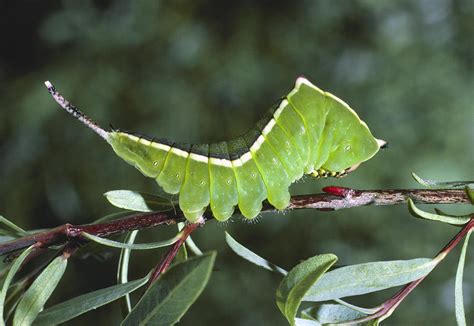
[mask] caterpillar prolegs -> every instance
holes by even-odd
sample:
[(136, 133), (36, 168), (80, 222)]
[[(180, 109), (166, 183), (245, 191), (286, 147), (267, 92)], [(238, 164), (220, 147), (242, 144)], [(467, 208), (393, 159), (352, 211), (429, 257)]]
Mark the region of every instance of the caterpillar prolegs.
[(266, 198), (276, 209), (284, 209), (290, 204), (289, 186), (305, 174), (316, 176), (340, 176), (353, 169), (376, 154), (379, 149), (385, 142), (374, 138), (366, 125), (347, 104), (335, 96), (318, 88), (301, 76), (296, 81), (294, 89), (252, 129), (243, 135), (231, 140), (210, 144), (193, 144), (175, 143), (168, 140), (152, 138), (118, 130), (105, 131), (61, 96), (50, 82), (44, 82), (58, 104), (93, 130), (109, 143), (117, 155), (149, 177), (154, 178), (167, 194), (179, 194), (179, 205), (187, 220), (196, 223), (209, 205), (215, 219), (222, 221), (229, 219), (237, 206), (244, 217), (251, 219), (256, 217), (262, 209), (262, 203)]

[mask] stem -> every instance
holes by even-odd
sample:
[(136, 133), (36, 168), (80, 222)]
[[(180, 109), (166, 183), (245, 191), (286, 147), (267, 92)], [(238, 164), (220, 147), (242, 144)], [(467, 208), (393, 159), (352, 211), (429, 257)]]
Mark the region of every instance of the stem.
[[(460, 203), (469, 204), (470, 200), (464, 190), (446, 190), (442, 189), (436, 190), (412, 189), (380, 190), (358, 190), (341, 187), (327, 187), (323, 189), (327, 193), (293, 196), (287, 209), (317, 209), (323, 211), (373, 205), (392, 205), (405, 204), (409, 197), (416, 203), (429, 204), (449, 204)], [(175, 224), (184, 220), (183, 212), (159, 212), (141, 213), (105, 223), (75, 226), (70, 224), (66, 224), (46, 231), (37, 233), (0, 244), (0, 255), (2, 255), (22, 249), (34, 244), (40, 247), (46, 247), (63, 244), (73, 241), (88, 242), (81, 236), (81, 232), (103, 237), (128, 231), (139, 230), (165, 224)], [(270, 204), (265, 203), (262, 212), (272, 212), (277, 211)], [(213, 217), (209, 210), (205, 213), (204, 217), (207, 221)]]
[(163, 273), (165, 272), (178, 252), (179, 249), (189, 236), (192, 233), (201, 225), (205, 222), (201, 223), (197, 223), (189, 224), (184, 227), (182, 235), (179, 240), (172, 245), (166, 254), (162, 258), (160, 262), (154, 269), (151, 275), (148, 286), (149, 288), (153, 282)]
[(135, 214), (127, 217), (106, 223), (74, 226), (75, 225), (67, 224), (52, 229), (9, 241), (0, 244), (0, 256), (24, 248), (36, 243), (38, 247), (46, 247), (63, 244), (74, 241), (80, 241), (87, 242), (80, 233), (84, 232), (98, 236), (107, 236), (133, 230), (139, 230), (164, 224), (168, 225), (177, 223), (183, 217), (180, 214), (171, 216), (167, 213), (150, 212), (146, 213)]
[(469, 204), (470, 200), (464, 190), (430, 189), (431, 190), (419, 189), (404, 189), (382, 190), (356, 190), (351, 188), (331, 186), (323, 188), (326, 194), (292, 196), (289, 208), (294, 209), (309, 208), (323, 210), (335, 210), (354, 207), (371, 205), (378, 206), (404, 204), (410, 197), (415, 203), (426, 204), (445, 204), (464, 203)]

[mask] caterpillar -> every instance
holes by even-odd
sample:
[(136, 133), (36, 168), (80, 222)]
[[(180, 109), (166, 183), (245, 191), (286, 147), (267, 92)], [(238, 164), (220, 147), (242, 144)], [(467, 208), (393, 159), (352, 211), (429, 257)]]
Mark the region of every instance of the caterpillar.
[(179, 194), (179, 206), (187, 220), (193, 223), (198, 221), (209, 206), (216, 220), (223, 221), (231, 218), (237, 205), (243, 217), (254, 219), (262, 209), (262, 203), (265, 199), (278, 210), (286, 209), (290, 201), (289, 186), (306, 174), (316, 177), (340, 177), (355, 169), (358, 165), (374, 156), (385, 143), (373, 137), (367, 126), (347, 104), (335, 96), (320, 89), (301, 76), (289, 94), (248, 132), (232, 140), (209, 144), (194, 144), (178, 143), (114, 129), (106, 131), (65, 99), (49, 81), (44, 82), (48, 91), (60, 106), (95, 132), (109, 143), (117, 155), (148, 177), (154, 178), (167, 194)]

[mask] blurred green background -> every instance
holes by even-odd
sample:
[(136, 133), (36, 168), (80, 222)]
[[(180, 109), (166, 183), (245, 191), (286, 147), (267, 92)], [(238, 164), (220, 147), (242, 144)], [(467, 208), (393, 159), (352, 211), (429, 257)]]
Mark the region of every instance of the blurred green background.
[[(0, 213), (25, 228), (49, 228), (65, 223), (86, 223), (114, 211), (101, 194), (115, 188), (157, 192), (157, 185), (116, 157), (105, 142), (60, 110), (47, 93), (42, 81), (51, 80), (66, 97), (101, 124), (187, 142), (211, 142), (227, 139), (244, 132), (276, 101), (290, 90), (297, 76), (302, 75), (348, 102), (368, 124), (376, 137), (389, 141), (389, 147), (346, 179), (317, 181), (308, 179), (293, 186), (292, 193), (316, 193), (327, 184), (364, 188), (397, 188), (420, 187), (409, 177), (412, 170), (424, 177), (441, 180), (472, 179), (474, 123), (474, 1), (466, 0), (377, 1), (373, 0), (347, 1), (58, 1), (23, 1), (0, 3), (2, 50), (0, 54)], [(259, 269), (235, 256), (224, 244), (224, 229), (252, 250), (288, 269), (311, 255), (332, 252), (340, 257), (339, 264), (433, 256), (454, 234), (457, 228), (411, 218), (405, 207), (371, 207), (332, 212), (304, 211), (267, 215), (250, 224), (236, 218), (226, 224), (210, 223), (196, 232), (195, 239), (204, 250), (218, 249), (216, 268), (204, 293), (183, 319), (181, 325), (286, 325), (277, 308), (274, 295), (280, 277)], [(454, 278), (458, 249), (397, 309), (389, 324), (454, 324)], [(78, 257), (70, 262), (66, 277), (50, 303), (114, 283), (118, 250), (102, 252), (100, 257)], [(71, 325), (118, 323), (120, 317), (119, 304), (113, 304), (76, 319)], [(141, 276), (160, 258), (160, 251), (133, 256), (131, 278)], [(467, 255), (465, 305), (473, 322), (474, 259)], [(363, 298), (353, 298), (352, 302), (368, 305), (378, 304), (394, 293), (395, 289)], [(138, 241), (154, 240), (162, 234), (161, 230), (145, 231)], [(467, 212), (469, 207), (444, 207), (452, 212)]]

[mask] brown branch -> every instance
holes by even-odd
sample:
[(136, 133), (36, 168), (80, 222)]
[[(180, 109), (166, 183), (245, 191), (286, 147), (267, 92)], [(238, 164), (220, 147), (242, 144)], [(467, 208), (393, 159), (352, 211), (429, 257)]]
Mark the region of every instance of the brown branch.
[(202, 224), (196, 223), (194, 224), (189, 224), (184, 227), (182, 234), (178, 241), (173, 244), (168, 251), (162, 258), (158, 265), (154, 269), (149, 280), (148, 287), (163, 273), (165, 272), (177, 254), (179, 249), (190, 235)]
[(75, 226), (70, 224), (66, 224), (52, 229), (16, 239), (6, 242), (0, 244), (0, 255), (4, 255), (29, 246), (35, 244), (39, 247), (47, 247), (55, 245), (59, 245), (74, 241), (87, 242), (81, 235), (84, 232), (102, 237), (122, 233), (126, 231), (139, 230), (153, 227), (164, 224), (174, 224), (183, 219), (181, 212), (177, 214), (166, 212), (151, 212), (149, 213), (142, 213), (136, 214), (120, 219), (105, 223), (84, 225)]
[[(341, 187), (327, 187), (323, 189), (327, 193), (293, 196), (288, 209), (304, 209), (335, 210), (360, 206), (379, 205), (391, 205), (404, 204), (410, 197), (415, 203), (434, 204), (471, 203), (464, 190), (446, 190), (442, 189), (428, 190), (421, 189), (379, 190), (358, 190)], [(74, 226), (76, 225), (66, 224), (52, 229), (16, 239), (0, 244), (0, 255), (8, 254), (35, 244), (39, 247), (49, 247), (55, 245), (62, 245), (72, 241), (87, 242), (82, 236), (82, 232), (103, 237), (121, 233), (126, 231), (139, 230), (165, 224), (174, 224), (184, 220), (182, 212), (167, 211), (169, 212), (159, 212), (141, 213), (105, 223)], [(263, 208), (262, 212), (271, 212), (276, 211), (270, 204), (266, 203)], [(213, 217), (208, 210), (204, 216), (207, 221)]]
[(415, 203), (428, 204), (450, 204), (461, 203), (468, 204), (470, 201), (465, 191), (461, 190), (432, 189), (428, 190), (422, 189), (405, 189), (383, 190), (358, 190), (342, 187), (329, 186), (322, 189), (328, 194), (309, 195), (293, 196), (289, 208), (294, 209), (308, 208), (324, 210), (335, 210), (354, 207), (376, 205), (374, 206), (405, 204), (410, 197)]

